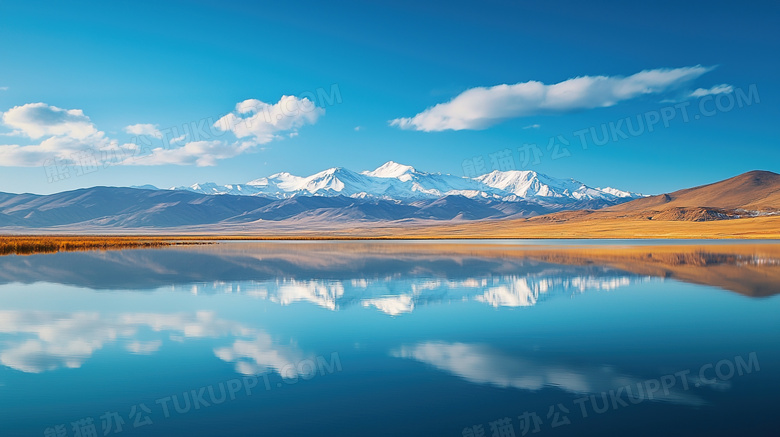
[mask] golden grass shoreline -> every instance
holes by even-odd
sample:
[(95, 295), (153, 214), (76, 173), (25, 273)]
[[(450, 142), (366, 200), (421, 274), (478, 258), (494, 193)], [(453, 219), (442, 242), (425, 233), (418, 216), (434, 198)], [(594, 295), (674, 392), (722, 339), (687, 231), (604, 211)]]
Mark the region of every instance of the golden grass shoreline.
[(199, 244), (194, 242), (175, 241), (175, 239), (154, 237), (118, 236), (0, 236), (0, 255), (25, 255), (41, 253), (53, 253), (71, 251), (109, 250), (163, 247), (181, 244)]
[(204, 244), (210, 241), (236, 240), (241, 241), (365, 241), (516, 239), (580, 239), (584, 240), (603, 239), (666, 239), (670, 240), (701, 239), (716, 240), (727, 239), (750, 240), (760, 239), (773, 240), (780, 239), (780, 216), (772, 216), (707, 222), (631, 220), (621, 219), (597, 219), (577, 221), (543, 222), (528, 219), (450, 224), (420, 225), (408, 227), (387, 225), (379, 227), (365, 226), (351, 229), (298, 231), (284, 230), (275, 233), (266, 231), (213, 234), (204, 233), (144, 235), (131, 233), (120, 235), (0, 235), (0, 255), (15, 254), (50, 253), (62, 251), (123, 249), (163, 247), (184, 244)]

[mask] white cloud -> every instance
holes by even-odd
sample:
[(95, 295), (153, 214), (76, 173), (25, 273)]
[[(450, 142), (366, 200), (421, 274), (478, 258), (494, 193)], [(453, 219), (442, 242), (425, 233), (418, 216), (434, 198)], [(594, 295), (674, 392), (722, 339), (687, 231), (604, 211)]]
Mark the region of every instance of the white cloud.
[(142, 135), (151, 136), (157, 138), (162, 138), (162, 134), (158, 129), (157, 125), (151, 124), (135, 124), (124, 127), (125, 132), (134, 135)]
[(6, 91), (10, 88), (6, 86), (2, 86), (4, 87), (0, 87), (0, 91)]
[(354, 128), (354, 132), (355, 131), (357, 132), (361, 130), (361, 126), (357, 126)]
[(252, 142), (237, 142), (229, 143), (222, 141), (217, 140), (213, 141), (200, 141), (190, 142), (181, 147), (171, 149), (159, 148), (152, 149), (150, 154), (122, 163), (126, 165), (143, 165), (147, 166), (158, 165), (182, 165), (215, 166), (219, 160), (231, 158), (242, 154), (256, 148), (256, 144)]
[(0, 145), (0, 166), (32, 167), (44, 165), (49, 160), (56, 158), (62, 159), (64, 163), (72, 164), (78, 160), (83, 153), (92, 152), (98, 161), (105, 157), (115, 154), (123, 156), (133, 156), (137, 147), (133, 144), (120, 145), (115, 141), (110, 140), (104, 136), (103, 132), (98, 132), (94, 135), (82, 139), (65, 136), (52, 136), (34, 145)]
[(122, 146), (106, 137), (104, 133), (98, 130), (81, 110), (60, 108), (42, 103), (33, 103), (14, 107), (2, 114), (2, 120), (5, 125), (14, 129), (12, 133), (5, 135), (24, 136), (34, 139), (44, 138), (38, 144), (28, 145), (13, 144), (0, 146), (0, 166), (9, 166), (30, 167), (43, 165), (48, 159), (59, 158), (71, 163), (86, 151), (91, 150), (99, 155), (112, 149), (116, 152), (132, 154), (135, 145), (127, 144)]
[[(220, 119), (214, 126), (221, 132), (231, 131), (239, 138), (247, 138), (234, 142), (209, 138), (202, 138), (175, 148), (158, 146), (140, 140), (144, 137), (163, 138), (156, 124), (138, 124), (125, 126), (125, 132), (139, 136), (138, 143), (121, 144), (98, 130), (81, 110), (73, 109), (67, 110), (41, 103), (33, 103), (15, 107), (2, 114), (2, 122), (13, 130), (3, 136), (24, 136), (34, 139), (46, 137), (38, 144), (27, 145), (13, 144), (0, 145), (0, 166), (31, 167), (45, 165), (55, 158), (60, 159), (59, 164), (66, 165), (78, 164), (79, 156), (89, 153), (96, 165), (183, 165), (214, 166), (220, 160), (263, 149), (256, 146), (287, 137), (295, 137), (299, 128), (306, 124), (313, 124), (326, 111), (305, 98), (301, 99), (293, 96), (283, 96), (278, 103), (271, 105), (253, 99), (244, 101), (236, 105), (236, 111)], [(168, 146), (185, 141), (186, 134), (169, 140)]]
[(694, 98), (698, 98), (709, 95), (724, 94), (733, 92), (733, 86), (726, 84), (721, 84), (712, 87), (708, 89), (700, 88), (696, 89), (695, 91), (691, 92), (689, 96)]
[(533, 125), (528, 125), (523, 127), (523, 129), (539, 129), (541, 127), (540, 124), (531, 124)]
[(224, 131), (231, 131), (239, 138), (252, 137), (257, 144), (264, 144), (278, 138), (281, 133), (295, 133), (301, 127), (307, 124), (314, 124), (320, 116), (325, 114), (325, 110), (316, 106), (313, 102), (306, 98), (300, 99), (294, 96), (284, 96), (275, 104), (270, 104), (254, 99), (245, 100), (236, 105), (236, 110), (219, 119), (213, 126)]
[(60, 108), (42, 103), (32, 103), (14, 107), (3, 113), (2, 119), (4, 124), (17, 130), (30, 138), (36, 139), (46, 136), (66, 136), (79, 139), (84, 139), (99, 133), (88, 117), (81, 110), (73, 109), (69, 110)]
[(510, 85), (504, 84), (491, 87), (477, 87), (465, 91), (448, 102), (435, 105), (412, 117), (390, 120), (390, 126), (421, 131), (472, 130), (484, 129), (507, 119), (550, 113), (560, 113), (578, 110), (613, 106), (620, 102), (644, 95), (664, 92), (680, 86), (714, 69), (698, 65), (680, 68), (645, 70), (630, 76), (583, 76), (548, 85), (538, 81), (530, 81)]
[(19, 167), (33, 167), (43, 165), (46, 159), (51, 158), (51, 153), (47, 152), (36, 146), (4, 145), (0, 145), (0, 166)]

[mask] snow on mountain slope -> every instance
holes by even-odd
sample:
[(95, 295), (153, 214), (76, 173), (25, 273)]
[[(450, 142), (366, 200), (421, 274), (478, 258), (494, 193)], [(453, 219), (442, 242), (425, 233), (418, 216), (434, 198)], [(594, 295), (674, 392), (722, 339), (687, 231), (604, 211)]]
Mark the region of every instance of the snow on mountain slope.
[(585, 186), (573, 180), (568, 180), (554, 179), (537, 173), (532, 171), (496, 171), (480, 176), (475, 179), (491, 187), (506, 191), (520, 197), (540, 196), (547, 197), (569, 197), (571, 193), (575, 192)]
[(573, 179), (558, 179), (532, 171), (513, 171), (496, 171), (480, 176), (475, 179), (491, 187), (509, 192), (520, 198), (544, 197), (559, 198), (568, 198), (578, 200), (589, 200), (598, 199), (611, 200), (617, 198), (637, 198), (642, 196), (637, 194), (610, 188), (605, 189), (593, 188)]
[(410, 173), (416, 173), (415, 167), (399, 164), (393, 161), (389, 161), (373, 171), (367, 171), (361, 172), (361, 174), (373, 177), (382, 178), (395, 178), (403, 181), (407, 181), (411, 179)]
[(370, 193), (374, 194), (381, 190), (381, 184), (375, 183), (372, 179), (343, 168), (331, 168), (303, 179), (295, 188), (296, 191), (305, 191), (313, 195), (322, 194), (328, 194), (350, 196), (362, 193)]
[(624, 191), (609, 187), (601, 189), (602, 188), (596, 188), (596, 190), (599, 190), (605, 193), (607, 193), (620, 198), (635, 198), (646, 197), (638, 193), (635, 193)]
[(297, 196), (344, 196), (358, 198), (376, 198), (403, 201), (434, 199), (456, 195), (467, 197), (508, 201), (530, 200), (534, 201), (558, 203), (570, 201), (601, 200), (610, 202), (642, 197), (641, 195), (612, 188), (593, 188), (573, 179), (557, 179), (532, 171), (496, 171), (474, 178), (463, 177), (446, 174), (421, 172), (410, 166), (390, 161), (374, 170), (358, 173), (342, 168), (332, 168), (307, 177), (296, 176), (289, 173), (278, 173), (265, 178), (256, 179), (245, 184), (219, 185), (212, 183), (197, 184), (187, 187), (176, 187), (172, 189), (192, 191), (203, 194), (222, 194), (260, 196), (282, 199)]
[(270, 176), (266, 178), (261, 178), (248, 182), (247, 185), (258, 187), (276, 186), (283, 190), (290, 191), (294, 190), (296, 186), (298, 186), (304, 178), (285, 172), (281, 172)]

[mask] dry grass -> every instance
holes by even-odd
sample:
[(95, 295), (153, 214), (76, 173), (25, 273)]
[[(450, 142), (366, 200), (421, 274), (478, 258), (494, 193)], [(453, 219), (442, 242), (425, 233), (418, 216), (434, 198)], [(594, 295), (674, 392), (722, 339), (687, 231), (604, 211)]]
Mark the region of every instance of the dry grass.
[(262, 231), (229, 236), (223, 235), (217, 236), (183, 237), (187, 239), (312, 240), (368, 240), (429, 239), (780, 239), (780, 216), (766, 216), (762, 217), (699, 222), (646, 220), (626, 218), (593, 218), (587, 217), (571, 220), (554, 221), (534, 219), (471, 222), (456, 224), (438, 224), (411, 226), (396, 225), (355, 227), (351, 229), (304, 231), (287, 230), (276, 232)]
[(158, 247), (179, 244), (202, 244), (215, 240), (429, 240), (456, 239), (780, 239), (780, 216), (771, 216), (702, 222), (646, 220), (628, 218), (576, 216), (572, 219), (558, 220), (551, 216), (548, 220), (528, 219), (421, 225), (414, 226), (398, 225), (373, 226), (368, 224), (350, 229), (310, 230), (280, 230), (275, 232), (265, 229), (254, 232), (214, 235), (60, 236), (0, 236), (0, 255), (15, 253), (21, 254), (55, 252), (69, 250), (91, 250)]
[(25, 255), (39, 253), (52, 253), (64, 251), (76, 251), (97, 250), (118, 249), (147, 248), (168, 246), (181, 243), (157, 237), (119, 237), (81, 236), (0, 236), (0, 255), (7, 255), (12, 254)]
[[(730, 220), (710, 221), (704, 222), (636, 220), (614, 218), (576, 220), (561, 222), (547, 222), (536, 220), (513, 220), (490, 222), (467, 223), (456, 225), (433, 226), (415, 229), (393, 229), (375, 230), (373, 234), (393, 238), (510, 238), (537, 239), (772, 239), (780, 239), (780, 216), (773, 216)], [(358, 229), (357, 234), (363, 233)]]

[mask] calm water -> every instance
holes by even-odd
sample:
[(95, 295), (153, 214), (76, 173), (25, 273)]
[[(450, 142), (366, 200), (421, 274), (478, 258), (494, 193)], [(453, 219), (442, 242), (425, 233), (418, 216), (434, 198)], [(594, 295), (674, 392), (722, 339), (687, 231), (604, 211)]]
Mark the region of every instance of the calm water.
[(552, 246), (503, 241), (468, 243), (226, 243), (196, 247), (0, 257), (0, 436), (310, 436), (408, 436), (635, 435), (780, 436), (776, 419), (780, 374), (780, 245), (679, 243), (679, 248), (659, 248), (648, 242), (562, 243)]

